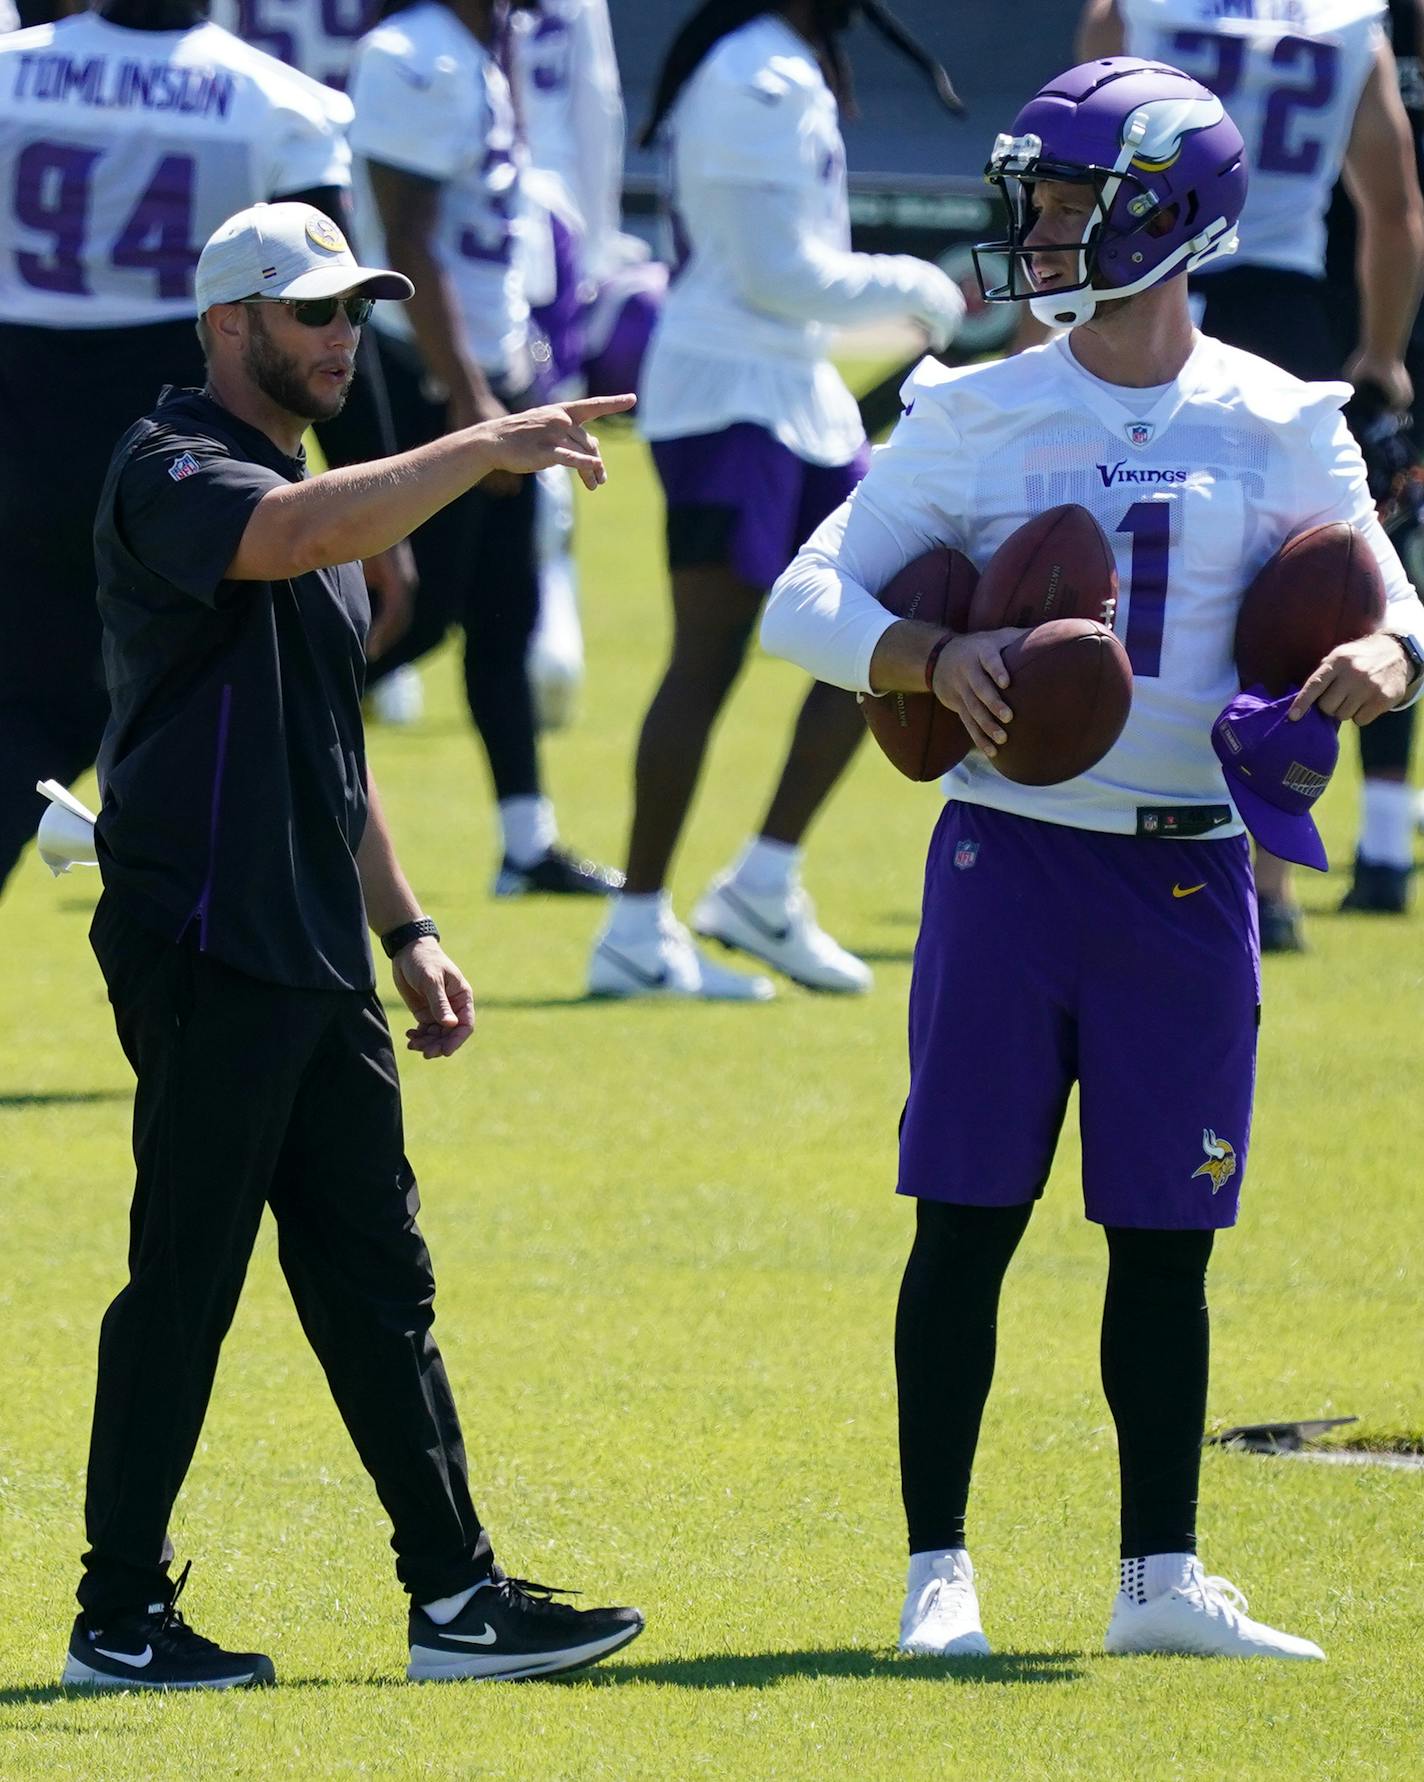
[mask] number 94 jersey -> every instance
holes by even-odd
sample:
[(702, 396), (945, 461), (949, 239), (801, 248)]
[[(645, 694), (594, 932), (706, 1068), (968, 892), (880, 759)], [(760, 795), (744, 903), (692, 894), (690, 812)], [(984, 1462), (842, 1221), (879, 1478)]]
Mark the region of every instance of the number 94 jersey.
[(253, 203), (318, 187), (349, 185), (350, 155), (343, 135), (352, 115), (349, 101), (208, 22), (177, 33), (126, 29), (87, 12), (0, 39), (0, 322), (77, 329), (141, 326), (194, 315), (193, 274), (202, 245), (222, 220)]
[[(1037, 788), (1011, 783), (976, 752), (946, 778), (949, 795), (1030, 817), (1106, 832), (1135, 833), (1139, 806), (1226, 803), (1226, 789), (1209, 739), (1214, 719), (1239, 686), (1232, 656), (1241, 594), (1288, 536), (1313, 524), (1343, 519), (1364, 531), (1382, 566), (1390, 601), (1387, 629), (1418, 632), (1424, 613), (1373, 513), (1362, 458), (1339, 413), (1348, 385), (1304, 383), (1253, 355), (1199, 335), (1187, 364), (1172, 384), (1146, 391), (1105, 384), (1079, 367), (1065, 336), (1013, 358), (953, 372), (927, 359), (906, 386), (909, 409), (850, 502), (818, 529), (773, 594), (762, 636), (774, 653), (790, 654), (820, 678), (865, 690), (873, 645), (891, 620), (868, 595), (921, 554), (945, 543), (963, 551), (980, 570), (1013, 532), (1032, 516), (1061, 503), (1080, 503), (1097, 518), (1114, 552), (1120, 582), (1115, 627), (1135, 671), (1132, 710), (1120, 740), (1092, 771), (1061, 785)], [(821, 655), (778, 646), (814, 632), (836, 642)]]
[(1326, 239), (1325, 217), (1342, 165), (1359, 100), (1383, 34), (1384, 0), (1118, 0), (1127, 53), (1179, 67), (1215, 92), (1242, 133), (1251, 183), (1240, 223), (1241, 246), (1238, 261), (1222, 260), (1199, 275), (1204, 279), (1235, 262), (1323, 275)]

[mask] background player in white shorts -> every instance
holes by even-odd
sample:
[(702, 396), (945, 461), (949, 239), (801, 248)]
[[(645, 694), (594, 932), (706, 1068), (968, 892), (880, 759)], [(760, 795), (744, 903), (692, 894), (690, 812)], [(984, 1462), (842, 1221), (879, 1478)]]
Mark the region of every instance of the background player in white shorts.
[[(207, 22), (195, 0), (116, 0), (103, 8), (0, 37), (0, 491), (0, 552), (6, 565), (0, 609), (0, 881), (4, 880), (39, 821), (38, 779), (74, 780), (94, 762), (109, 706), (102, 674), (91, 533), (98, 495), (113, 446), (135, 415), (152, 407), (163, 384), (201, 383), (202, 363), (194, 328), (193, 272), (202, 243), (223, 218), (260, 200), (297, 197), (342, 222), (349, 183), (348, 101)], [(358, 383), (350, 405), (369, 434), (373, 426), (369, 389)]]
[[(763, 597), (802, 540), (859, 479), (866, 445), (855, 402), (826, 356), (833, 326), (910, 317), (943, 345), (964, 313), (960, 292), (939, 269), (911, 257), (851, 253), (844, 155), (835, 93), (844, 73), (838, 34), (856, 9), (840, 0), (793, 0), (777, 9), (736, 0), (710, 0), (690, 17), (664, 62), (645, 142), (667, 134), (676, 270), (640, 389), (640, 418), (667, 495), (674, 624), (671, 660), (642, 726), (625, 888), (594, 946), (588, 983), (595, 994), (765, 999), (771, 982), (728, 971), (703, 958), (673, 915), (665, 884), (714, 723), (740, 670)], [(803, 704), (781, 778), (760, 828), (732, 869), (717, 878), (694, 909), (693, 926), (818, 989), (858, 992), (870, 986), (870, 970), (821, 931), (799, 881), (802, 838), (864, 733), (854, 701), (837, 689), (816, 685)]]
[[(917, 1235), (902, 1286), (896, 1336), (902, 1479), (912, 1554), (900, 1636), (904, 1650), (945, 1655), (987, 1652), (964, 1532), (972, 1463), (992, 1374), (999, 1284), (1047, 1177), (1072, 1084), (1079, 1086), (1085, 1212), (1105, 1229), (1110, 1259), (1102, 1345), (1103, 1380), (1118, 1435), (1122, 1490), (1121, 1578), (1106, 1649), (1319, 1659), (1319, 1647), (1248, 1619), (1241, 1598), (1196, 1560), (1197, 1487), (1209, 1368), (1205, 1275), (1215, 1231), (1234, 1223), (1249, 1137), (1259, 986), (1248, 852), (1211, 742), (1215, 719), (1237, 690), (1232, 644), (1242, 589), (1291, 533), (1342, 518), (1364, 531), (1386, 577), (1389, 631), (1334, 650), (1295, 702), (1301, 748), (1336, 745), (1325, 715), (1365, 723), (1418, 692), (1403, 637), (1424, 633), (1424, 613), (1376, 520), (1359, 451), (1338, 413), (1348, 387), (1310, 384), (1193, 331), (1184, 274), (1229, 245), (1245, 188), (1241, 139), (1216, 97), (1177, 71), (1123, 57), (1076, 67), (1047, 85), (996, 143), (989, 170), (1011, 201), (1007, 280), (986, 297), (1031, 299), (1040, 318), (1072, 332), (1011, 359), (954, 373), (929, 362), (909, 381), (907, 414), (854, 497), (819, 529), (772, 593), (762, 640), (823, 679), (864, 692), (923, 691), (934, 650), (933, 692), (964, 719), (978, 747), (948, 778), (950, 796), (930, 848), (910, 1007), (911, 1083), (901, 1131), (899, 1190), (917, 1199)], [(1089, 507), (1113, 544), (1121, 585), (1116, 624), (1134, 666), (1133, 710), (1119, 742), (1092, 771), (1057, 787), (1027, 788), (996, 774), (992, 759), (1013, 718), (1002, 631), (948, 639), (936, 626), (894, 620), (869, 593), (926, 550), (952, 544), (981, 566), (1029, 516), (1069, 500)]]
[[(1418, 304), (1424, 256), (1424, 219), (1410, 130), (1384, 25), (1385, 0), (1253, 0), (1224, 9), (1210, 0), (1087, 0), (1078, 39), (1083, 58), (1126, 53), (1179, 66), (1219, 95), (1244, 137), (1252, 180), (1235, 257), (1206, 267), (1192, 282), (1205, 307), (1200, 322), (1212, 335), (1260, 354), (1305, 379), (1342, 376), (1341, 352), (1331, 330), (1325, 278), (1328, 214), (1332, 191), (1342, 176), (1358, 218), (1359, 336), (1342, 367), (1356, 391), (1349, 418), (1363, 437), (1380, 410), (1406, 411), (1414, 396), (1404, 354)], [(1413, 802), (1405, 778), (1412, 740), (1413, 712), (1390, 715), (1360, 736), (1364, 772), (1362, 856), (1409, 860)], [(1304, 938), (1286, 864), (1258, 848), (1256, 867), (1263, 951), (1299, 951)]]

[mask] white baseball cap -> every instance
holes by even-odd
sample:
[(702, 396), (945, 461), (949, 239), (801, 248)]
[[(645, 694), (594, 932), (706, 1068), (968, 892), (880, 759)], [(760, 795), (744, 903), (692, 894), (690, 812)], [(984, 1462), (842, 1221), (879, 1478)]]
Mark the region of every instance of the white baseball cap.
[(201, 252), (196, 271), (195, 290), (197, 310), (201, 314), (214, 304), (258, 297), (295, 300), (324, 298), (358, 289), (370, 297), (406, 300), (414, 293), (411, 281), (396, 271), (359, 266), (338, 225), (316, 208), (298, 202), (259, 203), (230, 216), (211, 236)]

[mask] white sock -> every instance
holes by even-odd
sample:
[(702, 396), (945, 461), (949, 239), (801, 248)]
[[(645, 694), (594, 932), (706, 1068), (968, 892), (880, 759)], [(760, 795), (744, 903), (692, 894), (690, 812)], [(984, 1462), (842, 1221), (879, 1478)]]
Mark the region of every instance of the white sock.
[(504, 852), (515, 868), (526, 868), (535, 864), (557, 843), (558, 835), (552, 803), (543, 796), (525, 795), (500, 801), (498, 811), (502, 829)]
[(1359, 845), (1360, 856), (1369, 863), (1407, 869), (1413, 864), (1412, 834), (1415, 817), (1415, 790), (1406, 783), (1366, 777), (1363, 784), (1362, 817)]
[(731, 868), (731, 876), (738, 888), (757, 896), (788, 895), (796, 884), (804, 851), (801, 847), (756, 836), (748, 842)]
[(1192, 1553), (1166, 1553), (1120, 1561), (1120, 1590), (1139, 1606), (1171, 1590), (1184, 1587), (1189, 1581), (1196, 1563), (1196, 1555)]
[(973, 1570), (966, 1548), (924, 1551), (910, 1555), (907, 1589), (913, 1591), (920, 1590), (934, 1578), (950, 1578), (956, 1574), (967, 1572), (972, 1579)]
[(454, 1595), (421, 1605), (424, 1613), (438, 1625), (445, 1625), (454, 1620), (470, 1601), (478, 1590), (484, 1587), (488, 1580), (484, 1580)]
[(646, 894), (619, 893), (612, 898), (606, 933), (608, 938), (628, 944), (650, 941), (656, 937), (665, 914), (670, 921), (672, 913), (670, 896), (665, 890)]

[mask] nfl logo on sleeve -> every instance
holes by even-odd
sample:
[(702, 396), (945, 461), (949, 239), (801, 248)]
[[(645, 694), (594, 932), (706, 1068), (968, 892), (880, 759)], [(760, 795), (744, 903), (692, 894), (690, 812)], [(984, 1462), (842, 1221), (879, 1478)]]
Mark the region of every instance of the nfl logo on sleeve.
[(176, 482), (183, 480), (199, 471), (200, 465), (191, 452), (185, 452), (171, 462), (167, 468), (169, 476)]

